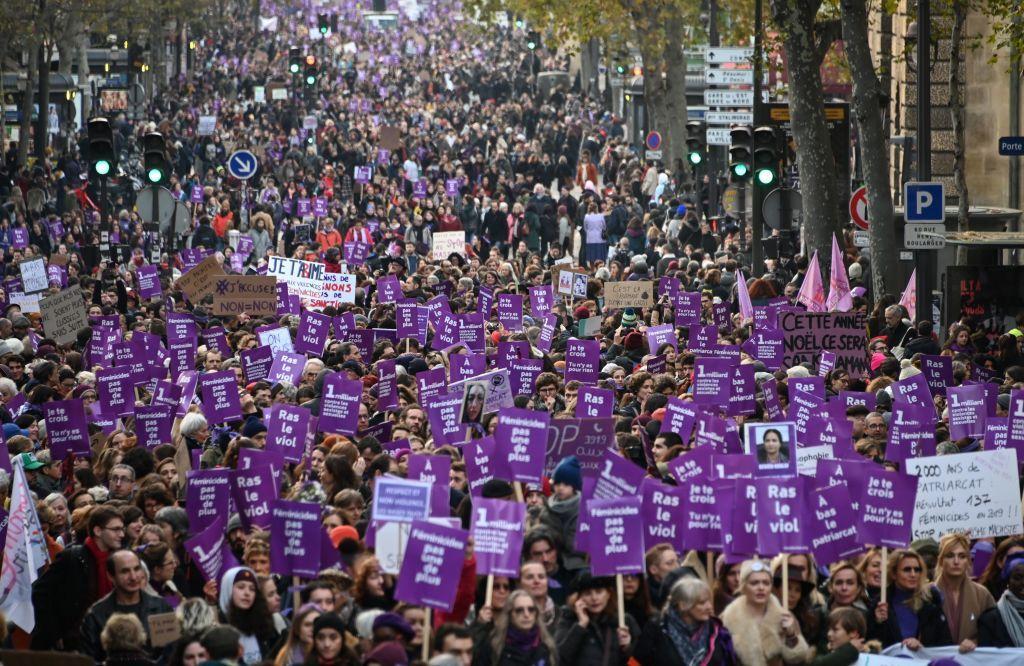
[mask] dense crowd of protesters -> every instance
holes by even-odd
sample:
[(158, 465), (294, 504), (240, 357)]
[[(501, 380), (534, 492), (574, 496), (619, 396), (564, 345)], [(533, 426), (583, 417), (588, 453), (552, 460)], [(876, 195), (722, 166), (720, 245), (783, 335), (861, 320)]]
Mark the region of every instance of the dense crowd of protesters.
[[(4, 156), (0, 237), (9, 279), (20, 261), (41, 255), (67, 272), (50, 289), (78, 288), (93, 317), (118, 315), (117, 339), (152, 333), (166, 343), (168, 314), (186, 311), (202, 328), (223, 325), (228, 350), (197, 342), (197, 372), (234, 371), (245, 418), (225, 424), (209, 421), (198, 404), (174, 422), (171, 439), (154, 448), (139, 446), (133, 418), (91, 423), (91, 455), (52, 457), (44, 415), (51, 400), (81, 400), (92, 416), (99, 397), (90, 328), (69, 346), (47, 339), (38, 314), (12, 299), (0, 319), (0, 420), (9, 457), (25, 471), (51, 559), (33, 586), (34, 629), (0, 624), (5, 644), (16, 649), (77, 651), (105, 664), (400, 664), (561, 665), (854, 664), (861, 653), (901, 642), (912, 650), (936, 646), (1024, 648), (1024, 536), (977, 540), (955, 533), (883, 555), (877, 548), (824, 568), (809, 554), (737, 561), (688, 550), (685, 543), (648, 544), (643, 574), (616, 579), (591, 575), (586, 554), (575, 543), (585, 479), (577, 458), (562, 459), (543, 483), (524, 487), (527, 521), (518, 578), (478, 576), (472, 543), (467, 546), (453, 609), (436, 613), (394, 599), (395, 581), (366, 542), (376, 480), (387, 474), (405, 475), (413, 453), (450, 458), (450, 514), (468, 528), (473, 500), (461, 449), (438, 444), (416, 375), (451, 363), (430, 341), (377, 339), (369, 355), (354, 342), (330, 337), (322, 355), (309, 357), (297, 384), (248, 380), (240, 353), (259, 346), (258, 327), (279, 322), (295, 336), (298, 316), (214, 318), (207, 303), (188, 304), (176, 282), (189, 268), (181, 250), (144, 225), (123, 172), (104, 201), (77, 142), (69, 150), (20, 167), (15, 146)], [(705, 323), (723, 302), (731, 315), (717, 342), (741, 344), (752, 334), (740, 312), (738, 271), (754, 275), (738, 222), (709, 210), (701, 188), (687, 189), (685, 171), (645, 162), (625, 142), (623, 123), (574, 86), (539, 94), (541, 72), (568, 70), (568, 59), (543, 47), (532, 51), (519, 28), (450, 30), (459, 7), (436, 1), (390, 30), (366, 29), (355, 6), (337, 7), (339, 31), (321, 38), (309, 5), (262, 7), (278, 29), (255, 31), (247, 2), (232, 8), (198, 40), (194, 70), (159, 93), (144, 120), (112, 117), (123, 156), (136, 155), (143, 132), (163, 133), (175, 172), (168, 187), (194, 214), (186, 246), (212, 251), (227, 273), (259, 272), (273, 255), (307, 260), (356, 276), (355, 304), (325, 308), (330, 315), (352, 312), (357, 329), (396, 329), (395, 305), (380, 303), (376, 280), (396, 275), (405, 297), (421, 303), (444, 293), (454, 314), (476, 312), (482, 288), (497, 296), (548, 283), (567, 259), (587, 272), (586, 295), (552, 304), (558, 327), (549, 353), (538, 348), (544, 318), (533, 312), (511, 333), (484, 311), (487, 349), (518, 341), (543, 370), (514, 403), (561, 419), (580, 415), (579, 381), (564, 381), (566, 343), (582, 320), (600, 315), (601, 388), (614, 392), (612, 451), (634, 462), (650, 477), (674, 485), (668, 464), (693, 449), (694, 441), (662, 429), (668, 398), (691, 396), (695, 354), (683, 345), (651, 349), (643, 331), (674, 319), (667, 295), (650, 307), (607, 310), (603, 291), (609, 282), (677, 278), (680, 290), (699, 293)], [(270, 535), (226, 516), (226, 540), (239, 564), (207, 582), (188, 552), (187, 471), (239, 466), (240, 451), (267, 447), (268, 415), (276, 405), (302, 405), (318, 416), (325, 378), (336, 371), (363, 383), (358, 429), (376, 435), (317, 434), (302, 462), (284, 469), (280, 497), (316, 503), (341, 562), (295, 588), (290, 572), (271, 570)], [(878, 396), (875, 408), (850, 407), (851, 445), (866, 461), (897, 468), (886, 456), (893, 383), (920, 372), (920, 354), (950, 356), (955, 384), (982, 377), (998, 388), (997, 416), (1007, 415), (1011, 390), (1024, 388), (1023, 317), (1005, 332), (965, 317), (944, 329), (911, 316), (895, 295), (870, 293), (870, 256), (844, 241), (843, 260), (851, 286), (864, 287), (851, 306), (867, 316), (867, 373), (859, 377), (839, 366), (824, 376), (827, 396), (858, 390)], [(753, 305), (795, 304), (810, 262), (799, 255), (773, 260), (746, 285)], [(950, 439), (946, 399), (934, 396), (936, 452), (947, 456), (979, 449), (980, 441)], [(743, 362), (754, 364), (758, 386), (774, 380), (784, 409), (788, 382), (814, 371), (802, 364), (773, 371), (744, 351)], [(260, 173), (246, 191), (225, 169), (227, 155), (244, 147), (260, 158)], [(292, 44), (318, 57), (318, 83), (311, 90), (286, 73)], [(398, 409), (377, 409), (380, 362), (397, 361)], [(465, 251), (432, 260), (432, 233), (465, 231)], [(136, 272), (157, 263), (165, 299), (142, 298)], [(156, 647), (150, 617), (174, 613), (180, 635)], [(497, 477), (483, 485), (482, 497), (513, 499), (517, 489)], [(356, 242), (371, 245), (365, 261), (344, 262), (345, 247)], [(326, 198), (326, 215), (299, 214), (302, 199)], [(9, 500), (13, 475), (0, 470), (0, 499)], [(483, 434), (495, 432), (497, 412), (480, 417)], [(216, 115), (213, 133), (199, 135), (199, 118)], [(648, 372), (651, 357), (663, 357), (664, 368)], [(982, 571), (971, 567), (980, 553), (988, 559)], [(766, 419), (761, 399), (751, 421)], [(153, 397), (139, 385), (139, 406)]]

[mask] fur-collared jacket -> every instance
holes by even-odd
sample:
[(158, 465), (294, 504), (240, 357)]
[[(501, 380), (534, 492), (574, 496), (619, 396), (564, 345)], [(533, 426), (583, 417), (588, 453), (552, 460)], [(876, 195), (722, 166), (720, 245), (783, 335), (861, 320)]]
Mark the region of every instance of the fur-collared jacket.
[(743, 596), (739, 596), (726, 607), (721, 616), (721, 620), (732, 636), (733, 646), (743, 666), (778, 666), (807, 663), (813, 656), (813, 652), (801, 634), (797, 632), (797, 643), (792, 647), (788, 647), (781, 634), (782, 606), (774, 596), (770, 596), (768, 606), (764, 615), (754, 615)]

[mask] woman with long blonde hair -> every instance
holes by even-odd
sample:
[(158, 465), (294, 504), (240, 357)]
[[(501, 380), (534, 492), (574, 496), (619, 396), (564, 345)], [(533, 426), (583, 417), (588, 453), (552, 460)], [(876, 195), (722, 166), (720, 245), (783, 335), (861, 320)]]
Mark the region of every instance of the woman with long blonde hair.
[(505, 604), (506, 611), (496, 616), (493, 629), (486, 640), (478, 644), (478, 652), (472, 663), (484, 666), (498, 666), (502, 664), (557, 664), (557, 650), (553, 639), (540, 618), (540, 610), (531, 596), (524, 590), (516, 590), (510, 594)]
[(912, 550), (897, 550), (889, 555), (886, 603), (874, 598), (870, 601), (868, 619), (868, 639), (878, 639), (884, 646), (899, 643), (914, 651), (923, 646), (928, 647), (948, 645), (953, 642), (943, 608), (942, 594), (935, 586), (929, 584), (926, 565), (920, 554)]

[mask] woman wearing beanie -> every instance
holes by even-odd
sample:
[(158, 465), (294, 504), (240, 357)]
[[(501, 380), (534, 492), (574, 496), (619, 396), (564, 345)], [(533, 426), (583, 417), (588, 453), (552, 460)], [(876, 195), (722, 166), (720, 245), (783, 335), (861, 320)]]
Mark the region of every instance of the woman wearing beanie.
[(783, 664), (801, 664), (808, 661), (813, 653), (803, 637), (796, 619), (772, 594), (772, 578), (768, 563), (760, 560), (747, 560), (741, 565), (739, 595), (722, 613), (721, 620), (732, 636), (735, 651), (744, 666), (765, 666)]
[(617, 603), (614, 588), (614, 577), (595, 577), (584, 571), (574, 583), (574, 594), (569, 597), (566, 607), (561, 610), (556, 627), (556, 638), (559, 666), (626, 666), (641, 631), (631, 615), (625, 615), (626, 627), (619, 627), (616, 609)]
[(346, 644), (346, 628), (344, 623), (336, 613), (326, 613), (319, 616), (313, 623), (313, 635), (312, 648), (304, 663), (308, 666), (356, 666), (361, 663), (356, 654)]
[(582, 474), (579, 460), (574, 456), (568, 456), (560, 461), (553, 472), (552, 481), (552, 493), (546, 500), (540, 516), (540, 523), (561, 537), (564, 545), (563, 564), (571, 572), (585, 567), (585, 555), (575, 550), (575, 545), (582, 487)]

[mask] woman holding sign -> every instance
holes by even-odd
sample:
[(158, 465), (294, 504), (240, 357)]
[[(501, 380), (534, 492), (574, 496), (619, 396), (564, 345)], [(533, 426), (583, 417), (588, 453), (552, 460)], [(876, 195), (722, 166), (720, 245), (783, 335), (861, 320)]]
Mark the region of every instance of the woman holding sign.
[(889, 557), (887, 603), (873, 598), (869, 606), (868, 625), (868, 639), (878, 639), (884, 646), (901, 642), (911, 650), (916, 650), (923, 646), (928, 647), (950, 645), (953, 641), (943, 609), (943, 598), (937, 587), (928, 585), (926, 563), (917, 552), (910, 550), (896, 550)]
[(595, 577), (583, 572), (574, 583), (575, 594), (571, 595), (557, 622), (556, 637), (558, 648), (558, 661), (561, 666), (610, 666), (614, 664), (626, 664), (632, 651), (634, 640), (640, 633), (639, 627), (630, 615), (625, 615), (626, 626), (620, 626), (617, 619), (614, 586), (614, 578)]
[(740, 567), (740, 594), (722, 613), (721, 620), (732, 636), (736, 652), (744, 666), (766, 666), (770, 664), (803, 664), (812, 656), (812, 650), (801, 634), (799, 623), (794, 617), (772, 594), (772, 578), (768, 563), (760, 560), (747, 560)]

